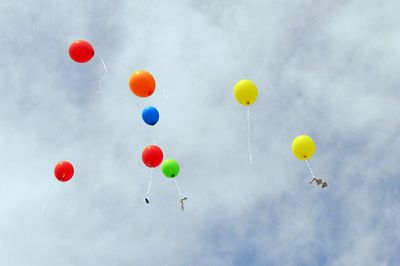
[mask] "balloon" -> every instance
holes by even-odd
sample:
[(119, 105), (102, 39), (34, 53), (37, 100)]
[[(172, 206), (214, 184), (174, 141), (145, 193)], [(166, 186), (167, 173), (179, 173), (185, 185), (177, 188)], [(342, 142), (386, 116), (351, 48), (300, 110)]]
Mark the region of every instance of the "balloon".
[(147, 106), (142, 112), (142, 117), (144, 122), (149, 125), (153, 126), (158, 122), (159, 118), (159, 113), (158, 111), (155, 107), (151, 106)]
[(311, 159), (311, 158), (315, 152), (316, 148), (316, 146), (312, 138), (306, 135), (299, 135), (293, 140), (292, 145), (292, 151), (295, 156), (299, 159), (302, 160), (306, 160)]
[(150, 145), (146, 147), (145, 147), (142, 153), (142, 159), (145, 165), (151, 168), (154, 168), (160, 165), (163, 159), (163, 153), (160, 147), (159, 147), (155, 145)]
[(91, 60), (93, 57), (95, 53), (93, 48), (91, 44), (88, 42), (84, 40), (76, 40), (70, 44), (69, 50), (69, 54), (72, 60), (73, 60), (79, 63), (85, 63)]
[(176, 177), (179, 173), (180, 168), (178, 163), (176, 160), (172, 159), (166, 159), (162, 164), (161, 168), (164, 175), (168, 178), (172, 178)]
[(54, 174), (57, 179), (62, 182), (66, 182), (70, 180), (73, 177), (74, 173), (74, 168), (72, 164), (70, 162), (66, 161), (61, 161), (55, 165)]
[(257, 98), (258, 94), (257, 86), (251, 81), (249, 80), (239, 80), (234, 87), (234, 96), (239, 103), (243, 105), (247, 106), (255, 102)]
[(148, 71), (140, 70), (142, 71), (137, 71), (132, 74), (129, 79), (129, 86), (131, 90), (136, 96), (145, 98), (151, 96), (155, 90), (156, 84), (155, 80), (151, 73), (147, 72)]

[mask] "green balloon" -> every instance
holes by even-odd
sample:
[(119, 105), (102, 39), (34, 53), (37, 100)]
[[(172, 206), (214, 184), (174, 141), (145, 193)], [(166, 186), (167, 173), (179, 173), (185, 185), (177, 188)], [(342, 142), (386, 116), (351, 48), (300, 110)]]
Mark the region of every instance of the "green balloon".
[(168, 178), (172, 178), (176, 177), (179, 173), (180, 167), (179, 169), (179, 165), (177, 161), (173, 159), (167, 159), (166, 161), (165, 159), (161, 166), (161, 169), (164, 175)]

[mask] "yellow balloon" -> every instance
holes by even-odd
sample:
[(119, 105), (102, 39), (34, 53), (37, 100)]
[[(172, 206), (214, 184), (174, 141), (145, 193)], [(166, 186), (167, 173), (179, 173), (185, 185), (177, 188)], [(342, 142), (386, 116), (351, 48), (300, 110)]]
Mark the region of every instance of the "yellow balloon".
[(234, 87), (234, 96), (239, 103), (243, 105), (247, 106), (255, 102), (257, 98), (258, 94), (257, 86), (252, 81), (248, 80), (239, 80)]
[(306, 160), (311, 159), (311, 158), (315, 152), (316, 148), (315, 142), (314, 142), (312, 138), (306, 135), (299, 135), (293, 140), (292, 145), (292, 151), (295, 156), (299, 159), (302, 160)]

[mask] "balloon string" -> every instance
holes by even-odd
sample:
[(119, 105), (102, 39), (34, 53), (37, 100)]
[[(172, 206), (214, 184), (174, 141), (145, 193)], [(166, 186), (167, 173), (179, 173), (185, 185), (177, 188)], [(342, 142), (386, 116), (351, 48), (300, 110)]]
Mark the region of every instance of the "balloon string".
[(305, 160), (306, 163), (311, 174), (314, 179), (315, 177), (315, 176), (311, 167), (308, 161), (309, 160)]
[(166, 91), (164, 87), (162, 91), (165, 98), (168, 98), (168, 94), (167, 96)]
[(248, 149), (250, 160), (251, 165), (253, 161), (251, 152), (251, 148), (250, 141), (251, 135), (250, 118), (250, 106), (249, 104), (247, 111), (247, 116), (248, 132)]
[(150, 171), (150, 177), (148, 189), (147, 194), (149, 197), (152, 182), (153, 170), (152, 168)]
[(100, 55), (96, 54), (100, 59), (101, 61), (105, 71), (103, 76), (102, 77), (99, 81), (98, 85), (99, 89), (96, 93), (97, 94), (101, 92), (102, 86), (101, 88), (101, 83), (106, 76), (108, 72), (107, 68), (102, 57)]
[(153, 132), (153, 144), (156, 144), (156, 130), (154, 125), (152, 130)]
[(182, 195), (180, 189), (180, 188), (176, 179), (176, 177), (174, 180), (179, 194), (182, 199)]
[(184, 201), (185, 201), (189, 198), (185, 197), (182, 196), (182, 195), (177, 181), (176, 178), (174, 180), (180, 197), (181, 210), (183, 211), (184, 209)]
[(52, 188), (54, 189), (52, 190), (47, 198), (47, 199), (44, 203), (42, 207), (41, 214), (41, 216), (43, 216), (47, 206), (48, 202), (50, 199), (51, 195), (55, 192), (56, 188)]

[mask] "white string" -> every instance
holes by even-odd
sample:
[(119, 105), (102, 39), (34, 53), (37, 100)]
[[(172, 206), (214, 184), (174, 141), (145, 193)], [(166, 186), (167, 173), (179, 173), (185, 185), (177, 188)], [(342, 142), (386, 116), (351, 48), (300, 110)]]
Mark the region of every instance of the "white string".
[(152, 182), (153, 170), (152, 168), (150, 171), (150, 177), (148, 189), (147, 193), (148, 197), (150, 192)]
[(50, 199), (51, 195), (55, 192), (56, 188), (56, 186), (50, 193), (47, 199), (44, 203), (42, 207), (41, 214), (41, 216), (43, 216), (47, 206), (48, 202)]
[(248, 132), (248, 149), (250, 160), (251, 165), (253, 161), (251, 151), (250, 140), (251, 136), (250, 119), (250, 106), (249, 104), (247, 111), (247, 116)]
[(305, 160), (306, 163), (313, 178), (315, 178), (315, 176), (309, 163), (308, 160)]
[(162, 93), (163, 92), (165, 98), (168, 98), (168, 94), (167, 96), (166, 91), (163, 87)]
[(97, 94), (101, 92), (102, 86), (101, 88), (101, 83), (106, 76), (108, 72), (107, 68), (102, 57), (98, 54), (96, 52), (96, 54), (100, 59), (103, 65), (105, 71), (103, 76), (102, 77), (99, 81), (98, 86), (99, 86), (99, 90), (95, 93)]
[(182, 197), (182, 195), (177, 181), (175, 177), (174, 179), (178, 192), (180, 196), (181, 199)]
[(155, 126), (154, 124), (152, 131), (153, 131), (153, 144), (156, 144), (156, 133), (155, 130), (156, 132)]

